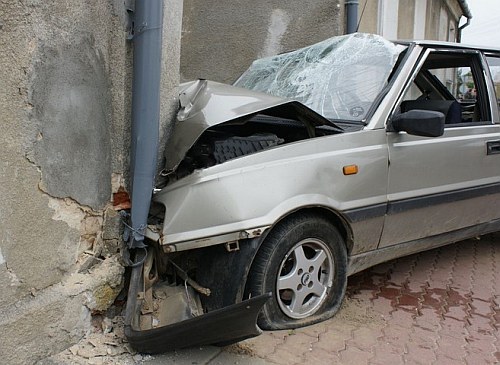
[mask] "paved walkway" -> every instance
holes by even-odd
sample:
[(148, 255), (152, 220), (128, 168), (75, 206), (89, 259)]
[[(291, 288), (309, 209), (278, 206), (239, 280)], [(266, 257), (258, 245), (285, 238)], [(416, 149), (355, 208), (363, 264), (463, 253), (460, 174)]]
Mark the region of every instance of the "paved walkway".
[(145, 362), (147, 364), (229, 364), (252, 365), (275, 364), (437, 364), (491, 364), (500, 362), (500, 243), (500, 232), (477, 240), (467, 240), (452, 245), (382, 264), (351, 277), (349, 281), (347, 297), (342, 309), (333, 319), (310, 327), (289, 331), (268, 332), (258, 337), (224, 349), (210, 347), (162, 355)]

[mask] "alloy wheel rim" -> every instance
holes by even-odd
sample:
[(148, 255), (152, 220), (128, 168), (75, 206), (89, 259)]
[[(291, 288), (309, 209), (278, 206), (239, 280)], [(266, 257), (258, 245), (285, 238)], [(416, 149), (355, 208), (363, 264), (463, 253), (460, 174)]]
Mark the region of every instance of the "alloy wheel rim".
[(293, 319), (299, 319), (307, 317), (313, 314), (322, 306), (332, 285), (334, 269), (334, 261), (331, 253), (326, 243), (318, 239), (312, 238), (308, 238), (299, 242), (292, 247), (285, 256), (280, 265), (276, 282), (277, 301), (284, 314)]

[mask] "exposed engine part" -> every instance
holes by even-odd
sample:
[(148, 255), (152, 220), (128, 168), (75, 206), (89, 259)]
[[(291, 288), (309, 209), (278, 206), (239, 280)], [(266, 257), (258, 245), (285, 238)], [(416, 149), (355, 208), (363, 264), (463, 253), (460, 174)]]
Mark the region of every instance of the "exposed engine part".
[(239, 119), (227, 122), (213, 127), (206, 130), (189, 150), (175, 171), (163, 171), (160, 176), (156, 187), (160, 189), (172, 182), (191, 174), (194, 170), (206, 168), (225, 162), (229, 160), (261, 151), (269, 148), (310, 138), (319, 137), (339, 133), (339, 127), (325, 126), (312, 127), (298, 120), (261, 114), (257, 114), (243, 120)]
[(214, 142), (214, 150), (213, 155), (217, 163), (222, 163), (228, 160), (245, 155), (249, 154), (284, 143), (284, 139), (279, 138), (274, 134), (266, 133), (264, 134), (257, 134), (246, 137), (242, 137), (236, 136)]
[(147, 317), (150, 317), (151, 313), (153, 313), (153, 285), (159, 280), (158, 273), (156, 268), (153, 250), (149, 250), (144, 262), (143, 271), (143, 300), (141, 308), (142, 320)]
[(200, 285), (195, 281), (188, 276), (188, 274), (172, 261), (170, 259), (169, 261), (175, 268), (179, 276), (196, 291), (206, 296), (210, 296), (211, 292), (210, 288), (205, 288)]

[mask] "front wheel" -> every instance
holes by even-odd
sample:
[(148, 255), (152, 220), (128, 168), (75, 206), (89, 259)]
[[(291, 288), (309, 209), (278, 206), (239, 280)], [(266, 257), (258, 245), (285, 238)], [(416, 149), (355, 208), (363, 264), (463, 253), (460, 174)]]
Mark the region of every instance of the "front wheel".
[(258, 252), (250, 271), (247, 289), (249, 295), (254, 296), (273, 291), (273, 297), (264, 307), (257, 322), (261, 328), (270, 330), (295, 328), (308, 325), (322, 321), (333, 316), (339, 308), (345, 293), (347, 278), (346, 274), (347, 256), (345, 245), (342, 238), (335, 227), (325, 217), (313, 215), (298, 215), (282, 221), (269, 233)]

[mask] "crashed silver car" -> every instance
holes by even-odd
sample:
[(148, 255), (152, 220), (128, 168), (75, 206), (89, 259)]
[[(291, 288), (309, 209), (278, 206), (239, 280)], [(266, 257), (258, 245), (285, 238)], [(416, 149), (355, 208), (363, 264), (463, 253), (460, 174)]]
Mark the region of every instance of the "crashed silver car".
[[(348, 276), (381, 262), (500, 229), (500, 130), (498, 105), (492, 76), (500, 65), (500, 51), (439, 42), (390, 42), (376, 35), (357, 34), (332, 38), (299, 50), (255, 61), (232, 86), (201, 79), (182, 85), (177, 123), (165, 156), (165, 168), (155, 193), (146, 235), (156, 252), (143, 276), (152, 278), (145, 287), (144, 298), (150, 288), (151, 302), (169, 295), (153, 293), (162, 285), (182, 297), (183, 318), (171, 319), (175, 306), (140, 323), (148, 330), (202, 317), (265, 296), (252, 315), (257, 316), (258, 329), (286, 329), (309, 325), (331, 317), (341, 306)], [(218, 329), (226, 332), (237, 325), (236, 314)], [(247, 338), (250, 334), (238, 333), (233, 339)], [(211, 342), (232, 340), (226, 336)]]

